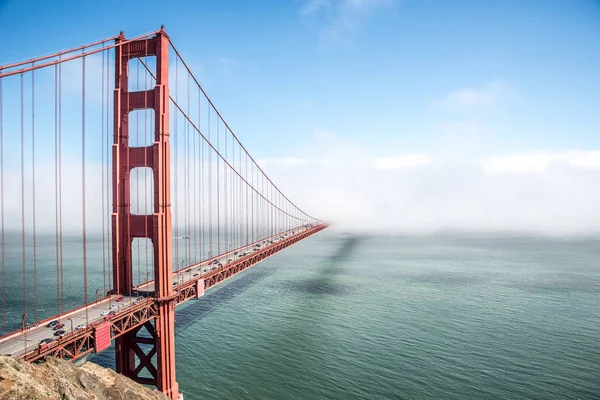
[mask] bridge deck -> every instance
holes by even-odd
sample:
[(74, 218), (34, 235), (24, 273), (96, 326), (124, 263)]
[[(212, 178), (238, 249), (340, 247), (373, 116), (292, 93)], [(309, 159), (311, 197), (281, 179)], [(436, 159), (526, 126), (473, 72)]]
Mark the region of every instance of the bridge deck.
[[(0, 338), (0, 354), (24, 358), (30, 362), (48, 355), (61, 356), (68, 359), (75, 359), (94, 350), (92, 344), (96, 327), (106, 321), (111, 324), (111, 340), (154, 317), (153, 280), (133, 288), (135, 296), (125, 296), (113, 295), (99, 301), (66, 313), (60, 316), (60, 323), (64, 324), (65, 335), (58, 338), (54, 336), (55, 330), (46, 326), (50, 321), (59, 320), (57, 316), (49, 318), (28, 329), (13, 332)], [(322, 224), (312, 227), (301, 227), (266, 238), (182, 269), (173, 273), (174, 291), (178, 305), (189, 299), (198, 297), (196, 290), (199, 283), (203, 286), (202, 291), (210, 288), (305, 238), (325, 228), (328, 225)], [(40, 341), (47, 338), (56, 339), (47, 346), (40, 347)], [(88, 315), (88, 323), (86, 326), (86, 308)], [(105, 315), (111, 311), (115, 311), (114, 315)]]

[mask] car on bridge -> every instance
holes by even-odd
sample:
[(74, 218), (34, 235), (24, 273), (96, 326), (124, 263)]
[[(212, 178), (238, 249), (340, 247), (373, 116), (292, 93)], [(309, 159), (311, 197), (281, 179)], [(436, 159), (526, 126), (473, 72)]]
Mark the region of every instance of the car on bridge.
[(57, 330), (54, 334), (54, 336), (61, 336), (65, 334), (65, 331), (63, 330)]
[(65, 326), (65, 325), (61, 323), (56, 325), (51, 329), (55, 330), (59, 330)]
[(42, 339), (39, 343), (39, 345), (46, 344), (53, 342), (56, 339), (50, 338), (46, 338)]
[(58, 321), (56, 320), (54, 320), (52, 321), (46, 325), (46, 327), (51, 328), (58, 324)]
[(81, 330), (85, 329), (85, 324), (80, 324), (74, 329), (77, 330)]
[(109, 311), (107, 310), (105, 311), (104, 311), (99, 315), (103, 316), (107, 316), (109, 313)]
[(122, 296), (120, 297), (115, 301), (120, 302), (124, 301), (124, 297)]

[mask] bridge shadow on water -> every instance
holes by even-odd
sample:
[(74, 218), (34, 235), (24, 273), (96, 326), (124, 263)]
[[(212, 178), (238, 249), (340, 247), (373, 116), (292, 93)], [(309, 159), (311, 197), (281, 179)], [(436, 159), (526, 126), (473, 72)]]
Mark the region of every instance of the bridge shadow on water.
[[(259, 268), (240, 276), (213, 292), (209, 292), (198, 301), (191, 300), (183, 309), (177, 311), (175, 326), (177, 331), (182, 331), (216, 310), (262, 280), (272, 275), (275, 271), (271, 268)], [(292, 290), (309, 294), (318, 294), (341, 295), (347, 294), (348, 290), (343, 284), (334, 282), (335, 276), (346, 273), (345, 263), (351, 256), (363, 238), (358, 236), (345, 237), (340, 247), (322, 262), (326, 266), (318, 271), (317, 276), (309, 279), (290, 283)]]
[(290, 289), (303, 293), (311, 294), (338, 295), (340, 296), (348, 294), (349, 290), (346, 286), (340, 282), (336, 282), (335, 277), (347, 273), (346, 263), (351, 257), (364, 238), (359, 236), (350, 236), (343, 239), (341, 246), (337, 248), (335, 252), (323, 261), (324, 267), (317, 272), (317, 274), (309, 279), (290, 283)]
[[(351, 257), (364, 238), (359, 236), (344, 237), (340, 246), (329, 256), (322, 261), (323, 268), (319, 269), (314, 276), (309, 279), (289, 282), (287, 285), (290, 290), (311, 296), (316, 295), (325, 295), (344, 296), (349, 294), (350, 290), (347, 286), (340, 282), (336, 281), (336, 277), (349, 273), (345, 264)], [(176, 332), (182, 332), (204, 317), (217, 310), (228, 302), (259, 282), (270, 276), (276, 271), (272, 268), (260, 268), (241, 275), (213, 292), (212, 290), (199, 300), (192, 300), (182, 309), (177, 310), (175, 324)], [(105, 367), (114, 368), (115, 358), (114, 352), (112, 348), (97, 355), (92, 355), (88, 358)], [(307, 333), (301, 330), (291, 333), (283, 329), (279, 332), (273, 332), (273, 335), (294, 336), (299, 335), (305, 337)], [(304, 328), (310, 330), (308, 326)], [(313, 322), (317, 322), (316, 318)]]
[(249, 274), (248, 271), (235, 279), (225, 284), (217, 290), (209, 292), (199, 300), (192, 300), (182, 309), (177, 311), (175, 324), (176, 332), (184, 330), (222, 306), (262, 280), (273, 274), (273, 270), (268, 268), (254, 269)]

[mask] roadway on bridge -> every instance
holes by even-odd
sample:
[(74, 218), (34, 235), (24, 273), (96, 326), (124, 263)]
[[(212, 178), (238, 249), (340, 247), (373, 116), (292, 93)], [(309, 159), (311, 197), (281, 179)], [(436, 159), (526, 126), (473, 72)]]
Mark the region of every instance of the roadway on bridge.
[[(65, 325), (61, 329), (68, 333), (80, 326), (84, 326), (111, 317), (106, 315), (112, 311), (119, 312), (127, 309), (135, 304), (137, 300), (145, 298), (145, 295), (154, 291), (154, 281), (137, 286), (137, 296), (123, 296), (115, 295), (84, 307), (67, 312), (59, 317), (55, 317), (23, 331), (18, 331), (8, 335), (0, 340), (0, 354), (16, 357), (23, 355), (27, 351), (31, 351), (38, 347), (43, 339), (58, 339), (52, 327), (46, 327), (49, 322), (55, 320)], [(282, 240), (310, 229), (306, 227), (300, 227), (261, 240), (223, 254), (173, 273), (174, 286), (178, 286), (187, 282), (202, 279), (204, 275), (221, 268), (236, 260), (252, 253), (275, 245)], [(88, 313), (86, 325), (86, 307)], [(117, 301), (122, 297), (123, 301)]]
[[(199, 280), (206, 274), (210, 272), (226, 266), (236, 260), (252, 253), (252, 252), (267, 248), (276, 244), (282, 240), (286, 239), (290, 236), (299, 234), (309, 229), (303, 226), (257, 241), (207, 260), (187, 267), (173, 273), (173, 286), (177, 286), (193, 280)], [(136, 287), (136, 289), (142, 296), (146, 293), (154, 291), (154, 281), (147, 282)]]
[[(39, 345), (41, 340), (48, 338), (53, 339), (58, 339), (58, 336), (53, 335), (58, 331), (46, 326), (50, 320), (42, 324), (29, 328), (13, 337), (5, 338), (0, 345), (0, 354), (6, 355), (19, 356), (23, 354), (25, 350), (29, 351), (33, 350)], [(129, 307), (135, 303), (136, 298), (127, 296), (113, 296), (87, 306), (88, 316), (88, 322), (91, 323), (102, 320), (111, 311), (119, 312)], [(76, 310), (67, 312), (61, 316), (53, 319), (65, 325), (61, 329), (68, 333), (80, 326), (86, 327), (86, 311), (84, 307)], [(120, 297), (124, 297), (122, 301), (117, 301)]]

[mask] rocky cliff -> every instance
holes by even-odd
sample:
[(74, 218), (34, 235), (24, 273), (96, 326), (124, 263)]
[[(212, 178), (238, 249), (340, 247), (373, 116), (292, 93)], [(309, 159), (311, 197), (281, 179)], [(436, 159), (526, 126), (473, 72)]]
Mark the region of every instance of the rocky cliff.
[(79, 367), (61, 360), (50, 358), (43, 364), (27, 364), (8, 357), (0, 356), (0, 399), (21, 400), (93, 400), (169, 400), (163, 394), (138, 384), (131, 380), (113, 371), (88, 362)]

